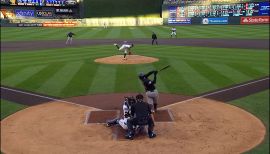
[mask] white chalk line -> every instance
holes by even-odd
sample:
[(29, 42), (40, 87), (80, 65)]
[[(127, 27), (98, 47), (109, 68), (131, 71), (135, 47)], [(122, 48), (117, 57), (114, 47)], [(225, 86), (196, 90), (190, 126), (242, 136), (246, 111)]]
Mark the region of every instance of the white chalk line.
[(52, 97), (43, 96), (38, 94), (34, 94), (29, 92), (26, 92), (18, 90), (8, 88), (4, 87), (1, 87), (1, 89), (3, 89), (16, 92), (19, 93), (30, 95), (42, 98), (49, 99), (49, 100), (61, 102), (70, 104), (75, 105), (81, 106), (84, 107), (91, 108), (95, 109), (100, 110), (100, 109), (92, 107), (89, 106), (76, 103), (74, 103), (72, 102), (59, 99), (51, 98)]
[(189, 99), (179, 102), (167, 105), (160, 108), (160, 109), (173, 106), (176, 105), (189, 102), (194, 100), (206, 97), (211, 95), (220, 93), (231, 90), (242, 87), (252, 84), (266, 80), (269, 80), (269, 77), (266, 78), (258, 80), (243, 84), (233, 87), (221, 90), (214, 92), (199, 96)]

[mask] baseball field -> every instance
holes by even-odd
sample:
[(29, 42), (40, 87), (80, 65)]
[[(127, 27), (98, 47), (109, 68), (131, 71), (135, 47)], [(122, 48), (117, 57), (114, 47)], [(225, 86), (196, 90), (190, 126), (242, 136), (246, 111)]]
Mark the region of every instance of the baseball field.
[[(101, 152), (107, 152), (112, 148), (111, 153), (126, 153), (128, 147), (140, 148), (139, 152), (131, 151), (129, 153), (155, 152), (157, 146), (160, 153), (195, 153), (199, 151), (203, 153), (269, 153), (269, 38), (269, 25), (230, 25), (220, 26), (177, 26), (177, 38), (170, 38), (170, 26), (137, 27), (110, 27), (106, 29), (102, 27), (84, 28), (13, 28), (1, 27), (1, 94), (1, 126), (1, 150), (5, 153), (66, 153), (68, 149), (70, 153)], [(145, 92), (137, 76), (139, 73), (159, 69), (167, 65), (171, 67), (158, 74), (157, 87), (160, 94), (160, 109), (170, 109), (174, 117), (174, 122), (160, 122), (156, 124), (157, 139), (140, 138), (133, 142), (120, 140), (111, 137), (112, 130), (99, 124), (84, 125), (85, 111), (121, 109), (119, 100), (125, 95), (132, 95)], [(125, 40), (135, 43), (131, 54), (155, 58), (159, 60), (152, 63), (128, 64), (124, 63), (110, 64), (96, 63), (95, 59), (119, 55), (123, 55), (115, 47), (112, 43), (120, 43)], [(39, 102), (30, 102), (33, 94), (48, 98), (50, 103)], [(75, 33), (72, 45), (65, 45), (66, 35), (69, 31)], [(153, 31), (157, 34), (159, 45), (151, 45), (151, 35)], [(223, 94), (223, 98), (214, 99), (206, 96), (212, 96), (215, 92)], [(26, 94), (28, 99), (20, 99), (17, 94), (21, 92)], [(103, 96), (102, 102), (94, 102), (93, 97)], [(11, 142), (16, 139), (21, 141), (16, 148)], [(252, 91), (250, 85), (256, 86), (260, 90)], [(246, 88), (240, 92), (232, 89), (240, 87)], [(230, 96), (224, 95), (224, 89), (231, 92)], [(256, 83), (261, 83), (268, 88), (260, 88)], [(143, 149), (144, 144), (151, 147), (147, 149)], [(8, 101), (2, 97), (13, 98)], [(231, 96), (239, 93), (242, 96)], [(115, 100), (114, 95), (120, 95)], [(70, 126), (77, 125), (76, 129)], [(71, 144), (63, 144), (70, 141)]]

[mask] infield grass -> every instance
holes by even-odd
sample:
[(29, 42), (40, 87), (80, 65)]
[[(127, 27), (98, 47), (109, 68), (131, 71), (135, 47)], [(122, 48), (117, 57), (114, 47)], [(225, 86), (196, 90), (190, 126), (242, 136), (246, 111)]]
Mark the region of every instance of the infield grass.
[[(25, 27), (24, 28), (10, 27), (1, 27), (1, 41), (16, 41), (39, 40), (62, 40), (66, 39), (66, 34), (71, 31), (77, 34), (73, 37), (76, 39), (102, 39), (125, 38), (129, 39), (136, 38), (151, 38), (152, 32), (155, 32), (159, 38), (170, 38), (171, 28), (170, 26), (149, 26), (141, 27), (110, 27), (106, 29), (99, 27), (91, 27), (83, 28), (85, 27), (75, 28), (49, 28), (33, 27), (29, 28)], [(269, 39), (269, 25), (264, 25), (206, 25), (177, 26), (177, 32), (178, 38), (222, 38), (231, 39), (235, 38), (248, 39)]]
[(68, 97), (98, 93), (131, 92), (142, 92), (143, 88), (137, 77), (138, 72), (146, 72), (154, 69), (158, 69), (170, 63), (171, 67), (158, 75), (157, 87), (160, 92), (187, 95), (196, 95), (204, 92), (213, 90), (269, 75), (269, 52), (265, 50), (232, 49), (220, 48), (191, 47), (162, 45), (158, 46), (142, 45), (138, 45), (133, 49), (135, 54), (159, 58), (159, 61), (151, 64), (129, 65), (112, 65), (96, 63), (93, 61), (97, 58), (105, 57), (120, 54), (112, 45), (99, 45), (95, 46), (89, 46), (74, 48), (54, 49), (50, 49), (39, 51), (8, 53), (2, 53), (1, 60), (1, 84), (4, 85), (59, 97)]
[(27, 106), (19, 104), (5, 100), (1, 99), (1, 120), (14, 113), (27, 107)]

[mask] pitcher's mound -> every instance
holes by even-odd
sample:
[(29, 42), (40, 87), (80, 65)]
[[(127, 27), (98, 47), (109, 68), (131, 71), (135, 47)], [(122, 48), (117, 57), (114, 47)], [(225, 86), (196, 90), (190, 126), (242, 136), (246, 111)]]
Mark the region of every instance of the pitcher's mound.
[(142, 56), (138, 55), (127, 55), (126, 60), (123, 58), (123, 55), (114, 55), (116, 56), (112, 56), (103, 58), (95, 59), (95, 62), (107, 64), (137, 64), (152, 63), (158, 61), (159, 59), (151, 57)]

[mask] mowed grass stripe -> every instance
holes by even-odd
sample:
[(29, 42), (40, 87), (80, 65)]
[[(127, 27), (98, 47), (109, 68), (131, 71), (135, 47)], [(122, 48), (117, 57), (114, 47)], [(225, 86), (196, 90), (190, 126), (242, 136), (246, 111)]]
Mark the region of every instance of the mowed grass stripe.
[(89, 60), (85, 60), (81, 66), (80, 68), (67, 85), (60, 94), (61, 96), (65, 97), (70, 96), (68, 97), (75, 96), (86, 95), (88, 92), (89, 88), (91, 85), (96, 73), (98, 65), (88, 61)]
[(146, 36), (146, 34), (140, 29), (142, 28), (134, 27), (129, 27), (129, 29), (131, 32), (133, 38), (145, 38)]
[(45, 56), (40, 56), (30, 57), (16, 58), (4, 59), (6, 60), (1, 63), (6, 64), (21, 63), (21, 64), (26, 63), (38, 61), (50, 61), (67, 59), (85, 57), (83, 58), (88, 57), (97, 56), (105, 54), (107, 54), (112, 51), (106, 51), (92, 50), (94, 51), (89, 50), (91, 51), (81, 52), (82, 51), (72, 53), (68, 52), (61, 54), (53, 55), (55, 54), (50, 53)]
[(58, 48), (54, 49), (38, 50), (29, 51), (19, 52), (1, 53), (1, 60), (9, 60), (27, 58), (34, 57), (32, 58), (38, 57), (51, 55), (49, 56), (62, 56), (66, 54), (80, 54), (87, 53), (87, 54), (91, 53), (93, 54), (100, 53), (101, 50), (99, 49), (102, 49), (102, 51), (112, 51), (110, 50), (115, 48), (110, 45), (103, 45), (102, 47), (100, 46), (84, 46), (76, 48)]
[(216, 85), (209, 81), (209, 79), (204, 76), (203, 76), (193, 68), (184, 61), (180, 60), (170, 60), (169, 62), (171, 66), (173, 66), (176, 71), (182, 75), (185, 81), (187, 81), (192, 88), (193, 89), (197, 91), (194, 93), (198, 94), (203, 92), (212, 90), (218, 88)]
[(39, 66), (34, 66), (28, 67), (19, 71), (16, 73), (7, 78), (6, 78), (3, 80), (1, 80), (1, 84), (10, 86), (14, 86), (26, 80), (41, 70), (46, 67), (46, 65), (43, 65)]
[[(159, 78), (161, 79), (168, 89), (170, 93), (179, 93), (187, 95), (190, 95), (196, 92), (196, 90), (192, 88), (192, 84), (194, 84), (195, 83), (190, 83), (183, 77), (183, 73), (177, 71), (175, 67), (180, 67), (178, 66), (171, 66), (171, 67), (163, 71), (158, 73)], [(164, 59), (161, 61), (158, 62), (160, 63), (154, 63), (154, 66), (159, 69), (169, 64), (170, 59)], [(175, 80), (171, 80), (174, 79), (177, 77), (177, 79)]]
[(120, 34), (121, 38), (132, 38), (133, 36), (130, 28), (126, 27), (125, 28), (121, 28)]
[(115, 82), (114, 91), (117, 92), (135, 92), (139, 90), (140, 88), (137, 82), (133, 82), (139, 80), (137, 79), (136, 66), (134, 65), (117, 65), (116, 75)]
[(99, 34), (103, 29), (99, 28), (91, 28), (89, 29), (81, 29), (81, 30), (75, 37), (75, 39), (83, 39), (92, 38), (94, 36)]
[(18, 66), (20, 67), (16, 67), (10, 68), (8, 69), (4, 67), (1, 65), (1, 81), (4, 80), (9, 77), (24, 69), (24, 67)]
[[(64, 64), (65, 63), (53, 63), (49, 65), (48, 65), (31, 76), (22, 82), (16, 85), (16, 87), (33, 91), (36, 91), (39, 87), (43, 85), (44, 82), (58, 71)], [(29, 84), (30, 83), (32, 84)]]
[(264, 73), (262, 74), (267, 74), (269, 77), (269, 65), (267, 68), (261, 67), (255, 66), (257, 67), (253, 66), (252, 68), (258, 71)]
[[(189, 60), (191, 61), (186, 61), (191, 67), (203, 76), (208, 79), (209, 79), (209, 81), (216, 85), (216, 86), (221, 88), (222, 87), (230, 85), (234, 83), (232, 80), (227, 77), (223, 75), (218, 71), (217, 71), (211, 67), (207, 65), (203, 62), (197, 61), (193, 61)], [(220, 71), (222, 71), (221, 69)], [(228, 73), (230, 73), (229, 71)]]
[(231, 63), (227, 65), (242, 73), (250, 77), (251, 78), (257, 78), (262, 76), (263, 75), (265, 74), (263, 72), (253, 68), (252, 69), (252, 65), (247, 65), (236, 63)]
[(95, 38), (101, 39), (102, 37), (103, 39), (107, 37), (106, 36), (109, 34), (107, 33), (111, 33), (109, 32), (115, 28), (105, 28), (107, 29), (102, 28), (98, 27), (100, 28), (96, 28), (98, 29), (98, 33), (96, 33), (93, 35), (92, 36), (93, 40)]
[(106, 38), (120, 38), (123, 37), (119, 34), (121, 34), (121, 31), (122, 27), (113, 27), (115, 28), (110, 28), (110, 30), (105, 37)]
[(48, 78), (37, 91), (38, 92), (51, 95), (54, 96), (59, 96), (61, 97), (60, 93), (70, 82), (73, 77), (78, 71), (81, 67), (83, 63), (84, 62), (81, 61), (77, 62), (73, 62), (67, 63), (61, 68), (56, 72), (49, 77)]
[[(99, 65), (95, 74), (94, 75), (93, 81), (89, 88), (88, 92), (91, 93), (113, 93), (115, 88), (116, 74), (116, 69), (117, 65)], [(107, 88), (104, 88), (105, 87)]]
[(251, 80), (250, 76), (246, 76), (248, 75), (241, 73), (243, 72), (239, 72), (239, 71), (232, 68), (225, 64), (211, 63), (204, 63), (215, 70), (224, 76), (226, 76), (226, 77), (231, 79), (235, 83), (240, 83), (246, 81)]

